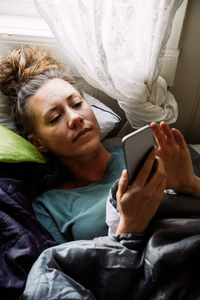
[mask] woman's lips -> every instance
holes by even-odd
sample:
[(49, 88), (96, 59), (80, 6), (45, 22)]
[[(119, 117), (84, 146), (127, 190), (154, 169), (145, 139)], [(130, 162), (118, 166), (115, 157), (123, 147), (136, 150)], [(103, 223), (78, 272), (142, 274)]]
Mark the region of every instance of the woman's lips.
[(78, 133), (73, 140), (74, 141), (75, 141), (81, 137), (88, 135), (86, 134), (92, 129), (88, 128), (84, 128), (84, 129), (78, 132)]

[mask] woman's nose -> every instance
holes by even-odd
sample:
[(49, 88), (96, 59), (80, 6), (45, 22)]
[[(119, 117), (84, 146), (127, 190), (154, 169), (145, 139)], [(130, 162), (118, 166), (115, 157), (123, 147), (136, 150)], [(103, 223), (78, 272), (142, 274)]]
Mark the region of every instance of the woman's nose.
[(70, 112), (68, 122), (68, 127), (71, 129), (73, 129), (79, 126), (79, 124), (83, 122), (83, 116), (76, 112)]

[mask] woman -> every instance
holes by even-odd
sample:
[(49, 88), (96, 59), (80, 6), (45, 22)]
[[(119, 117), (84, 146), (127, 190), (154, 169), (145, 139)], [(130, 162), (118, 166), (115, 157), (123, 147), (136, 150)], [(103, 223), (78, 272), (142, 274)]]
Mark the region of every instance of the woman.
[[(113, 149), (105, 149), (100, 141), (100, 131), (99, 126), (89, 105), (76, 87), (72, 78), (66, 76), (59, 68), (59, 64), (44, 52), (36, 48), (24, 47), (13, 51), (0, 61), (0, 87), (2, 92), (9, 97), (12, 117), (20, 134), (25, 137), (37, 147), (40, 152), (53, 156), (63, 166), (62, 181), (37, 197), (33, 201), (33, 207), (38, 219), (50, 232), (59, 243), (71, 240), (82, 239), (90, 239), (96, 236), (107, 235), (107, 226), (105, 222), (105, 210), (108, 193), (113, 183), (121, 176), (117, 196), (121, 218), (117, 230), (117, 234), (124, 232), (140, 233), (144, 231), (157, 210), (162, 198), (164, 188), (173, 188), (199, 196), (200, 185), (199, 180), (193, 174), (190, 156), (182, 136), (177, 130), (170, 130), (166, 123), (162, 123), (160, 129), (156, 123), (151, 124), (159, 146), (159, 150), (153, 149), (133, 184), (128, 188), (126, 172), (121, 173), (125, 166), (121, 147)], [(175, 166), (182, 168), (183, 161), (187, 175), (183, 181), (180, 175), (176, 170)], [(157, 160), (157, 168), (150, 181), (146, 181), (155, 159)], [(135, 215), (129, 209), (134, 207)], [(179, 144), (175, 144), (174, 134)]]

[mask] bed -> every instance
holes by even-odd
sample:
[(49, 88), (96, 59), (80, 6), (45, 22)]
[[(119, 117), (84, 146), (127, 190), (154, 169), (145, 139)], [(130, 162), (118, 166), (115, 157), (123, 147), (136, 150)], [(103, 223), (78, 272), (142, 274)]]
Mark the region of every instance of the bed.
[[(42, 226), (36, 219), (33, 212), (30, 199), (27, 195), (30, 194), (30, 189), (34, 190), (35, 185), (32, 185), (33, 182), (38, 184), (44, 171), (45, 159), (36, 149), (36, 148), (19, 136), (14, 132), (15, 128), (10, 120), (6, 104), (6, 99), (2, 96), (0, 99), (0, 133), (1, 137), (0, 144), (0, 223), (1, 232), (0, 237), (0, 261), (1, 265), (0, 272), (0, 290), (2, 295), (8, 299), (19, 299), (23, 292), (29, 272), (33, 264), (44, 250), (58, 245), (50, 234)], [(101, 130), (101, 139), (105, 146), (113, 145), (117, 145), (121, 142), (121, 138), (132, 130), (128, 122), (124, 123), (122, 126), (120, 117), (111, 109), (92, 96), (86, 93), (85, 96), (91, 105), (100, 124)], [(200, 145), (189, 145), (195, 169), (198, 174), (200, 162)], [(110, 296), (110, 299), (123, 299), (116, 296)], [(108, 243), (107, 248), (112, 247), (107, 240), (103, 243)], [(93, 293), (91, 298), (79, 298), (82, 299), (95, 299)], [(195, 214), (199, 208), (194, 206)], [(64, 297), (60, 299), (73, 299)], [(122, 242), (122, 248), (124, 251), (124, 246)], [(59, 299), (54, 297), (48, 299)], [(32, 298), (37, 300), (40, 298)]]

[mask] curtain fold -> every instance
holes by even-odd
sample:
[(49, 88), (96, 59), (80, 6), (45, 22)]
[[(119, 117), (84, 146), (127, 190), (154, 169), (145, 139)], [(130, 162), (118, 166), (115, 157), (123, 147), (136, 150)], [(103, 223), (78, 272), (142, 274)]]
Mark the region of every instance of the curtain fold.
[(56, 39), (64, 56), (87, 82), (94, 87), (104, 92), (114, 99), (118, 100), (120, 107), (124, 110), (127, 117), (133, 127), (140, 127), (152, 121), (159, 121), (164, 120), (170, 124), (176, 121), (178, 114), (177, 104), (172, 94), (168, 91), (166, 81), (159, 75), (165, 50), (165, 46), (171, 31), (171, 26), (176, 12), (183, 0), (79, 0), (33, 0), (36, 6), (41, 15), (48, 24)]

